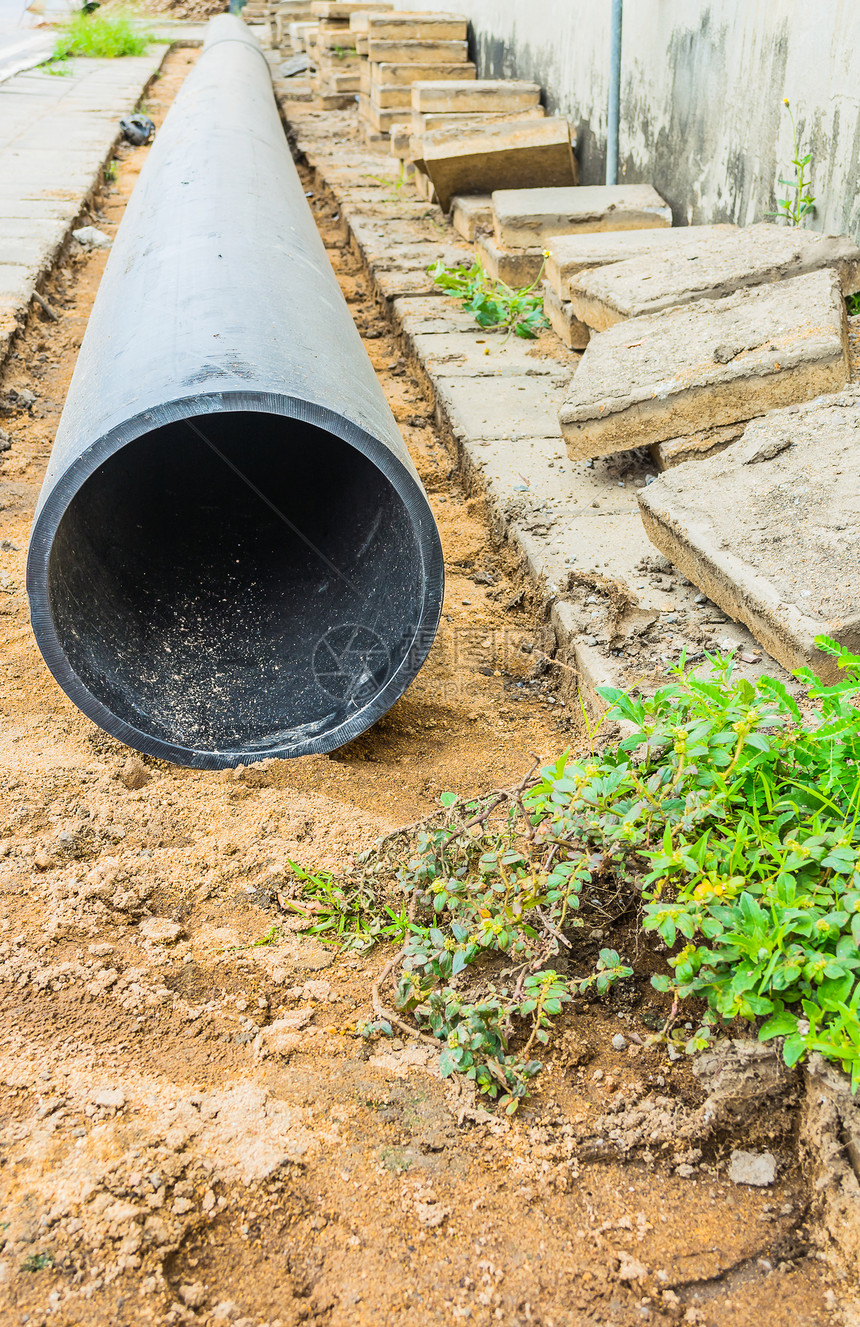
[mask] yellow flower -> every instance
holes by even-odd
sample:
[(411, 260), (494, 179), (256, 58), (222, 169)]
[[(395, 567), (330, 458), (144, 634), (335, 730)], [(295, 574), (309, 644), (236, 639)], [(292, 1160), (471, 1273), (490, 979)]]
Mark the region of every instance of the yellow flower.
[(787, 97), (783, 99), (784, 103), (784, 105), (788, 108), (790, 105), (789, 100)]

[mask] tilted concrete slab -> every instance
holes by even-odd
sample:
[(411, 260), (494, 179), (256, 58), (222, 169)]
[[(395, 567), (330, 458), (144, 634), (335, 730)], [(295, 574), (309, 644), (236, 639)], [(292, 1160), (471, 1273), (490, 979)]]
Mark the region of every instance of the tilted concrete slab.
[(832, 268), (838, 275), (845, 295), (860, 290), (860, 248), (846, 236), (824, 235), (801, 229), (761, 223), (728, 234), (700, 237), (700, 243), (656, 251), (574, 277), (569, 284), (569, 296), (577, 316), (597, 331), (628, 319), (703, 299), (721, 299), (739, 289), (783, 279), (823, 268)]
[(815, 648), (815, 636), (828, 635), (855, 652), (860, 651), (860, 388), (855, 386), (838, 395), (779, 411), (749, 425), (743, 438), (728, 454), (669, 472), (639, 494), (643, 520), (651, 541), (730, 616), (746, 624), (765, 648), (790, 671), (806, 664), (830, 681), (838, 676), (834, 661)]
[(593, 457), (685, 436), (707, 427), (734, 423), (776, 408), (841, 389), (849, 375), (846, 312), (838, 276), (828, 269), (768, 285), (744, 289), (722, 300), (705, 300), (618, 325), (591, 338), (558, 419), (571, 457)]
[(550, 236), (583, 232), (618, 231), (664, 227), (672, 227), (671, 209), (651, 186), (641, 185), (558, 187), (500, 187), (493, 191), (494, 222), (496, 239), (502, 245), (525, 248), (541, 244)]
[(465, 80), (467, 81), (420, 82), (413, 85), (413, 109), (418, 112), (502, 112), (522, 110), (537, 106), (540, 102), (541, 88), (538, 84), (521, 80)]
[(478, 236), (493, 229), (491, 194), (477, 194), (475, 195), (460, 195), (453, 198), (451, 205), (451, 219), (453, 227), (463, 238), (470, 242), (474, 242)]
[(545, 246), (549, 253), (546, 275), (556, 293), (563, 298), (568, 299), (568, 282), (580, 272), (627, 260), (641, 254), (648, 254), (661, 249), (674, 249), (683, 245), (700, 244), (709, 237), (729, 234), (738, 230), (734, 225), (721, 224), (689, 227), (653, 228), (629, 231), (590, 232), (547, 237)]
[(531, 121), (491, 123), (478, 129), (453, 129), (434, 131), (423, 136), (423, 157), (425, 169), (433, 183), (443, 211), (447, 211), (453, 196), (465, 191), (488, 192), (507, 187), (526, 188), (539, 182), (570, 186), (576, 181), (576, 169), (571, 146), (568, 121), (561, 118), (547, 117)]

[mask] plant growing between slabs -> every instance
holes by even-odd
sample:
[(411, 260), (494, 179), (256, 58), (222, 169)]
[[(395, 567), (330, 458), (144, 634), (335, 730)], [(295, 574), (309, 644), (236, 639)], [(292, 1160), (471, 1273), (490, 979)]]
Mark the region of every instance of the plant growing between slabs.
[(812, 153), (801, 154), (799, 139), (794, 115), (788, 98), (784, 98), (783, 103), (788, 112), (791, 121), (794, 153), (792, 160), (795, 170), (795, 177), (792, 181), (779, 176), (778, 183), (791, 190), (790, 195), (777, 200), (777, 211), (765, 215), (782, 218), (790, 225), (796, 227), (800, 226), (808, 214), (814, 210), (815, 198), (811, 193), (811, 182), (806, 173), (812, 162)]
[(546, 255), (539, 274), (533, 284), (515, 290), (502, 282), (489, 278), (478, 259), (469, 268), (465, 264), (446, 265), (440, 259), (427, 269), (435, 284), (460, 301), (462, 307), (473, 314), (478, 325), (487, 330), (506, 330), (509, 337), (511, 333), (525, 339), (535, 339), (540, 330), (551, 326), (544, 314), (542, 296), (534, 293), (542, 278), (546, 261)]

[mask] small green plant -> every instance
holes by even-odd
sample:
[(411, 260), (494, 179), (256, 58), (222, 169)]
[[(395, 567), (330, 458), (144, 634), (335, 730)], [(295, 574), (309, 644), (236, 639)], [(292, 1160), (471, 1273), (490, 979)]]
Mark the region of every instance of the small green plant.
[(427, 269), (436, 285), (460, 300), (462, 307), (473, 314), (478, 325), (487, 330), (505, 330), (525, 339), (535, 339), (540, 330), (550, 325), (544, 314), (542, 295), (534, 293), (542, 280), (545, 261), (536, 280), (531, 285), (518, 289), (513, 289), (502, 282), (489, 278), (478, 259), (469, 268), (465, 264), (447, 265), (440, 260)]
[(54, 1258), (52, 1254), (48, 1252), (32, 1254), (24, 1258), (21, 1264), (21, 1270), (28, 1272), (36, 1272), (49, 1269), (54, 1266)]
[(103, 171), (103, 175), (105, 183), (111, 183), (116, 181), (118, 177), (118, 165), (117, 160), (113, 159), (104, 165)]
[(815, 199), (811, 192), (811, 182), (806, 173), (812, 162), (812, 153), (801, 154), (799, 139), (794, 115), (788, 98), (784, 98), (783, 104), (787, 110), (791, 121), (794, 153), (792, 163), (795, 168), (795, 178), (791, 180), (779, 177), (778, 183), (791, 190), (790, 194), (783, 198), (777, 199), (777, 211), (768, 213), (767, 216), (779, 217), (794, 227), (799, 227), (810, 212), (814, 211)]
[(143, 28), (128, 14), (121, 12), (106, 13), (95, 11), (91, 13), (77, 12), (63, 25), (57, 37), (53, 57), (53, 61), (63, 61), (71, 57), (110, 58), (142, 55), (154, 38), (150, 32)]

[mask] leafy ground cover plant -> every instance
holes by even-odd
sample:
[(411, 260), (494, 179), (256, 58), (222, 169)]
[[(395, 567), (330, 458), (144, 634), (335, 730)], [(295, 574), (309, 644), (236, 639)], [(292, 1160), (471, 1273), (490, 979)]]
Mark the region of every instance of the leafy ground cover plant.
[(142, 55), (153, 39), (152, 35), (138, 24), (129, 14), (121, 12), (105, 13), (97, 11), (89, 13), (81, 11), (76, 13), (64, 24), (58, 34), (52, 60), (62, 61), (72, 57), (109, 58)]
[(524, 339), (535, 339), (540, 330), (550, 325), (543, 311), (543, 297), (535, 292), (542, 278), (545, 262), (538, 277), (531, 285), (518, 289), (513, 289), (502, 282), (489, 277), (477, 259), (470, 267), (464, 264), (447, 265), (439, 260), (427, 269), (434, 283), (460, 301), (462, 307), (473, 314), (478, 325), (487, 330), (506, 330), (508, 336), (512, 333)]
[[(706, 1046), (716, 1027), (747, 1019), (762, 1040), (779, 1038), (788, 1065), (813, 1051), (839, 1062), (860, 1086), (860, 711), (860, 658), (822, 637), (818, 646), (835, 657), (845, 680), (825, 687), (808, 668), (799, 673), (810, 706), (807, 716), (782, 682), (765, 676), (754, 682), (734, 676), (731, 659), (707, 655), (708, 675), (680, 666), (650, 698), (602, 688), (611, 707), (605, 717), (634, 726), (630, 736), (598, 752), (576, 760), (568, 754), (518, 786), (469, 801), (445, 793), (442, 807), (425, 821), (390, 835), (357, 861), (355, 878), (345, 883), (295, 867), (292, 908), (308, 911), (308, 928), (365, 949), (379, 937), (402, 942), (373, 987), (374, 1018), (362, 1030), (369, 1036), (401, 1028), (438, 1047), (442, 1074), (463, 1073), (511, 1114), (528, 1094), (555, 1019), (576, 996), (604, 992), (633, 973), (616, 951), (605, 947), (589, 971), (559, 973), (558, 954), (570, 954), (584, 918), (597, 915), (604, 926), (637, 902), (644, 930), (657, 933), (668, 949), (668, 973), (651, 980), (674, 999), (671, 1014), (657, 1037), (693, 1051)], [(674, 1030), (683, 1001), (703, 1011), (693, 1035)], [(390, 978), (396, 987), (391, 1009), (382, 991)], [(389, 891), (408, 904), (384, 903)]]

